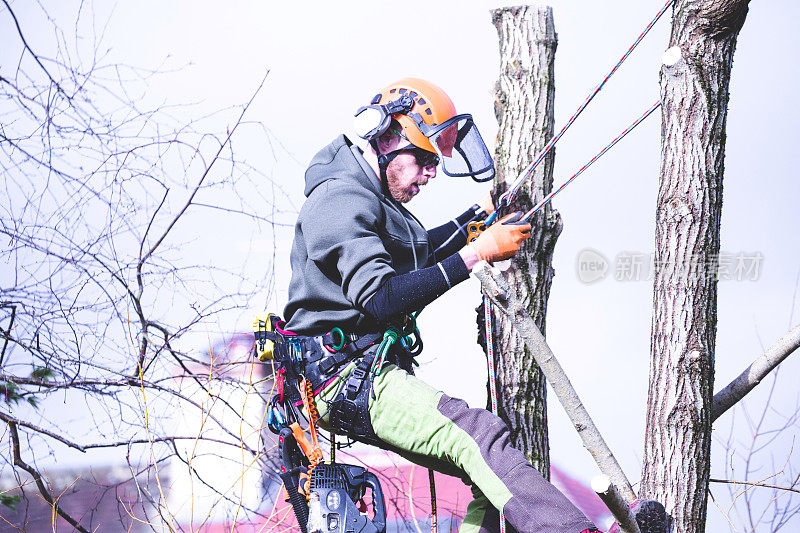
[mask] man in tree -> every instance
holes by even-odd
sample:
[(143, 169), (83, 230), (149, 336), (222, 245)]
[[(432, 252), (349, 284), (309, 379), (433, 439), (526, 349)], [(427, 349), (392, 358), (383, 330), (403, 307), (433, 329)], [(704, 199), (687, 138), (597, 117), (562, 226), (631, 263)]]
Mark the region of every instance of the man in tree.
[(307, 352), (302, 374), (311, 383), (322, 423), (352, 437), (396, 452), (413, 462), (461, 478), (472, 485), (475, 499), (469, 504), (461, 531), (498, 531), (500, 508), (513, 528), (521, 532), (574, 532), (597, 531), (589, 520), (556, 489), (511, 444), (504, 421), (484, 409), (470, 409), (467, 404), (430, 387), (413, 375), (413, 359), (421, 346), (413, 315), (453, 286), (467, 279), (472, 268), (481, 260), (494, 261), (511, 258), (530, 233), (530, 224), (514, 224), (514, 214), (504, 218), (468, 244), (464, 228), (469, 221), (481, 219), (494, 210), (490, 196), (448, 223), (429, 231), (404, 207), (436, 173), (440, 160), (445, 175), (490, 179), (494, 174), (492, 159), (470, 116), (457, 114), (450, 99), (437, 85), (409, 77), (388, 86), (356, 114), (356, 128), (372, 149), (364, 152), (342, 135), (315, 155), (306, 173), (305, 201), (298, 219), (291, 256), (292, 272), (284, 330), (319, 340), (318, 344), (328, 348)]

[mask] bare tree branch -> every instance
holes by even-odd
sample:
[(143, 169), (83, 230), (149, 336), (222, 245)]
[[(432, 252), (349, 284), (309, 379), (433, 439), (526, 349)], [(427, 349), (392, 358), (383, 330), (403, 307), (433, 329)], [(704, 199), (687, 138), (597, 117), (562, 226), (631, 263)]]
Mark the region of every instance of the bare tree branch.
[(782, 337), (749, 366), (736, 378), (725, 387), (714, 395), (711, 419), (713, 422), (751, 391), (765, 377), (800, 346), (800, 324)]
[(268, 70), (258, 87), (249, 100), (244, 106), (238, 119), (230, 130), (227, 136), (210, 162), (206, 167), (184, 206), (178, 212), (161, 235), (148, 251), (140, 258), (139, 267), (149, 258), (163, 241), (177, 222), (190, 206), (193, 200), (209, 173), (215, 162), (219, 160), (221, 153), (228, 144), (250, 106), (263, 87), (269, 72)]
[[(8, 306), (12, 309), (8, 327), (3, 334), (4, 338), (5, 338), (2, 350), (0, 354), (0, 368), (2, 368), (2, 364), (5, 357), (8, 344), (10, 336), (16, 315), (16, 306), (10, 305)], [(3, 306), (6, 307), (5, 303)]]
[(14, 464), (29, 473), (34, 480), (40, 493), (45, 500), (54, 510), (60, 516), (76, 529), (82, 533), (89, 533), (89, 531), (79, 524), (77, 521), (64, 511), (45, 486), (41, 476), (37, 470), (30, 466), (22, 460), (20, 450), (21, 450), (19, 437), (16, 422), (10, 422), (9, 425), (13, 450)]
[(736, 484), (768, 488), (775, 489), (793, 492), (800, 494), (800, 490), (792, 487), (785, 487), (774, 485), (757, 482), (747, 482), (732, 480), (727, 480), (711, 478), (708, 480), (715, 483)]
[(0, 419), (6, 422), (11, 429), (13, 435), (16, 431), (16, 426), (18, 425), (29, 428), (34, 431), (48, 436), (70, 447), (85, 453), (85, 448), (68, 440), (63, 437), (45, 429), (24, 421), (12, 417), (5, 413), (0, 412)]
[(42, 63), (39, 56), (32, 49), (28, 44), (15, 14), (6, 0), (2, 0), (11, 15), (21, 41), (26, 49), (45, 73), (51, 82), (61, 93), (66, 94), (60, 85), (52, 76), (46, 67)]

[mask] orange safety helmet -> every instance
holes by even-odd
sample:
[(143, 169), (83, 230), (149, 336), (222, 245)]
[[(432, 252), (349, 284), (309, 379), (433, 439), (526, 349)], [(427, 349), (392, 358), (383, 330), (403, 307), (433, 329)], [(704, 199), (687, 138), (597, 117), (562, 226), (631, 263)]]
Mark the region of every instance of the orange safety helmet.
[[(376, 97), (381, 96), (377, 103), (384, 105), (404, 94), (408, 94), (416, 103), (409, 113), (418, 113), (426, 125), (435, 126), (443, 123), (456, 115), (456, 109), (451, 99), (441, 88), (430, 82), (417, 78), (404, 78), (389, 85), (380, 91)], [(430, 152), (437, 153), (430, 141), (423, 133), (411, 117), (406, 114), (393, 115), (402, 128), (401, 134), (412, 144)]]
[(389, 128), (393, 119), (399, 123), (402, 131), (396, 132), (414, 146), (437, 155), (442, 159), (444, 173), (451, 176), (470, 176), (476, 181), (488, 181), (494, 174), (493, 161), (470, 115), (466, 114), (458, 115), (451, 99), (441, 88), (430, 82), (417, 78), (404, 78), (387, 86), (374, 96), (369, 105), (361, 107), (355, 114), (355, 128), (359, 136), (372, 142)]

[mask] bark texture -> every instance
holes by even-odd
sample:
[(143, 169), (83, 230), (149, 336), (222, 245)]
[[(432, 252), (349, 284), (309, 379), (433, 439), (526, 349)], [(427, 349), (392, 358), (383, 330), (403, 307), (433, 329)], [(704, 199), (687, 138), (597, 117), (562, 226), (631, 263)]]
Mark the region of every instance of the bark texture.
[(716, 261), (719, 249), (726, 119), (730, 76), (736, 39), (748, 9), (748, 0), (678, 0), (674, 6), (670, 48), (661, 71), (662, 127), (662, 162), (656, 218), (654, 305), (651, 333), (651, 359), (645, 446), (645, 463), (641, 495), (661, 501), (672, 515), (677, 533), (704, 531), (710, 466), (711, 418), (717, 313)]
[[(523, 6), (498, 9), (492, 12), (493, 22), (499, 34), (501, 63), (500, 76), (496, 86), (495, 111), (499, 125), (495, 156), (497, 171), (494, 193), (503, 192), (534, 159), (554, 134), (554, 57), (557, 43), (552, 8), (544, 6)], [(545, 380), (523, 340), (515, 331), (512, 321), (499, 310), (494, 310), (494, 327), (500, 416), (508, 423), (513, 444), (523, 451), (544, 476), (549, 479), (549, 447), (547, 425)], [(552, 262), (553, 247), (562, 228), (558, 214), (548, 206), (533, 220), (533, 234), (504, 274), (516, 297), (523, 302), (539, 329), (544, 332), (546, 308), (553, 275)], [(520, 192), (513, 208), (526, 210), (552, 190), (553, 151), (551, 152)]]

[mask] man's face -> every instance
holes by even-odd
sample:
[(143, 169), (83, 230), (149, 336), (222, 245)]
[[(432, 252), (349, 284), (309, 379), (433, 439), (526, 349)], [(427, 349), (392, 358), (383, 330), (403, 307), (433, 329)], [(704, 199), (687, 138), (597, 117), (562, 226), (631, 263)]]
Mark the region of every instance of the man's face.
[(391, 194), (398, 202), (405, 203), (410, 201), (420, 191), (420, 187), (436, 176), (436, 165), (421, 166), (413, 152), (401, 152), (389, 164), (386, 171), (388, 187)]

